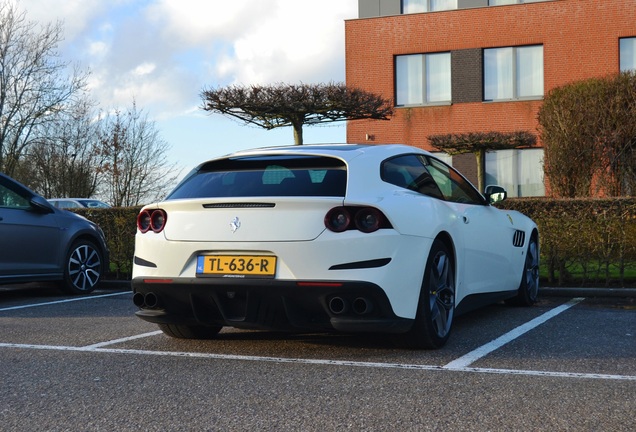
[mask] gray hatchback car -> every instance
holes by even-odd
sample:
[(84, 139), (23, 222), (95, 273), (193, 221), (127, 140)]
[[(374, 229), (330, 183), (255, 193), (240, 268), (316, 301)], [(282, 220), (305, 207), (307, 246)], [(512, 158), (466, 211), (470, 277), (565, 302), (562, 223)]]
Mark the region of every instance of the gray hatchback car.
[(96, 224), (79, 215), (63, 210), (58, 209), (30, 189), (0, 172), (0, 284), (48, 281), (61, 281), (60, 287), (67, 292), (73, 294), (85, 294), (94, 291), (108, 267), (109, 253), (103, 232)]

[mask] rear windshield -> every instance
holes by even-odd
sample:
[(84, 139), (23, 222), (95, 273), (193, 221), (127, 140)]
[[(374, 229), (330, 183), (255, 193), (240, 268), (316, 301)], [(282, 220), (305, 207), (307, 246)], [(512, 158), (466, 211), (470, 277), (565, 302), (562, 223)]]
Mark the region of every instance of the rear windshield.
[(184, 179), (166, 199), (237, 197), (291, 196), (315, 196), (344, 197), (346, 190), (346, 167), (343, 161), (334, 158), (310, 156), (284, 156), (232, 158), (208, 162), (200, 167)]

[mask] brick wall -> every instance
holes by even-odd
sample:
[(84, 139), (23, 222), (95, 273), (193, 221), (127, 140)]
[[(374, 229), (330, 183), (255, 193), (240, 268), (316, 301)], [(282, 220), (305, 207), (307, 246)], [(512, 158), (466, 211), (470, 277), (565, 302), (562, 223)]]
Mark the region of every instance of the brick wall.
[(542, 44), (544, 48), (544, 86), (546, 94), (552, 88), (574, 81), (619, 72), (619, 37), (636, 37), (636, 2), (632, 0), (560, 0), (504, 6), (350, 20), (345, 22), (346, 48), (346, 80), (348, 85), (370, 90), (389, 98), (394, 98), (394, 55), (452, 51), (453, 95), (454, 103), (448, 106), (396, 108), (394, 117), (389, 121), (354, 121), (347, 124), (347, 142), (366, 142), (366, 134), (373, 136), (373, 143), (404, 143), (429, 149), (427, 136), (433, 134), (470, 132), (495, 130), (504, 132), (522, 129), (537, 133), (537, 113), (542, 101), (484, 102), (474, 100), (476, 92), (483, 93), (481, 78), (481, 59), (477, 70), (466, 70), (462, 64), (475, 64), (475, 56), (484, 48)]

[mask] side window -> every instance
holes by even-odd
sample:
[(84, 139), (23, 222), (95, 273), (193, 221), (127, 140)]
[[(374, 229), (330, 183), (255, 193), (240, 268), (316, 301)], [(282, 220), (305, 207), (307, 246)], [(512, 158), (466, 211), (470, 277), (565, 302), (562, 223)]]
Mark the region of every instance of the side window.
[(62, 209), (75, 208), (81, 208), (81, 205), (78, 204), (72, 201), (58, 201), (57, 203), (57, 207)]
[(0, 184), (0, 207), (6, 208), (21, 209), (25, 209), (30, 207), (29, 200), (10, 189)]
[(406, 155), (390, 159), (383, 163), (381, 169), (381, 176), (382, 180), (388, 183), (426, 195), (441, 199), (445, 198), (430, 173), (424, 165), (425, 161), (421, 159), (418, 155)]
[(470, 204), (485, 204), (484, 199), (475, 188), (456, 171), (442, 162), (432, 158), (427, 158), (428, 164), (427, 168), (436, 183), (447, 201)]

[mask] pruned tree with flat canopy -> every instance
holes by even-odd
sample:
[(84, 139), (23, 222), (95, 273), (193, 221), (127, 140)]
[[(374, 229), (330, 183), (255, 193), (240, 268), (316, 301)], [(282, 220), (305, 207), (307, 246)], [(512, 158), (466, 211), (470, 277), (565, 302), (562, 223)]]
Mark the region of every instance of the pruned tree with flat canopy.
[(474, 153), (476, 158), (479, 190), (483, 192), (485, 187), (484, 181), (485, 165), (485, 154), (489, 151), (502, 150), (526, 147), (530, 147), (536, 144), (536, 136), (528, 131), (500, 132), (492, 131), (490, 132), (475, 132), (437, 135), (432, 135), (428, 137), (430, 143), (433, 148), (454, 155), (469, 153)]
[(217, 113), (236, 118), (248, 124), (253, 124), (269, 130), (280, 127), (293, 127), (295, 145), (303, 145), (303, 126), (332, 122), (368, 119), (379, 120), (388, 120), (393, 112), (392, 101), (376, 94), (359, 89), (348, 87), (343, 83), (311, 84), (291, 84), (279, 83), (270, 85), (255, 85), (243, 86), (239, 85), (203, 90), (201, 94), (203, 102), (202, 109), (212, 113)]

